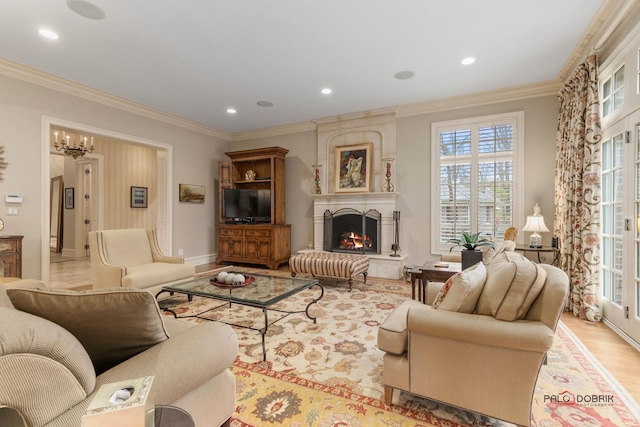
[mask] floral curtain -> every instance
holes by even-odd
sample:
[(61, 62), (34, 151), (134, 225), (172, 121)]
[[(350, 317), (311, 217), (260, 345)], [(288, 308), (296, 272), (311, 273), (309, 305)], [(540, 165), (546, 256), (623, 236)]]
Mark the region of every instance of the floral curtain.
[(560, 105), (557, 135), (555, 188), (555, 212), (554, 233), (559, 239), (562, 269), (567, 273), (570, 279), (570, 294), (566, 306), (575, 316), (592, 321), (600, 321), (602, 316), (599, 297), (600, 293), (600, 230), (601, 135), (600, 126), (598, 88), (598, 55), (590, 55), (567, 81), (558, 96)]

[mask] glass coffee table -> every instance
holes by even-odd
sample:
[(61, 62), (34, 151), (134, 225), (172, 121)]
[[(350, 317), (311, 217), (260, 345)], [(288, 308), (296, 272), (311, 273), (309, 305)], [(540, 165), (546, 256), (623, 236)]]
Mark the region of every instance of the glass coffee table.
[[(211, 283), (212, 277), (201, 278), (175, 285), (162, 287), (161, 291), (156, 294), (156, 299), (163, 293), (167, 292), (171, 294), (186, 294), (190, 301), (193, 296), (197, 296), (224, 301), (224, 303), (193, 315), (179, 316), (172, 310), (162, 305), (162, 301), (159, 301), (160, 308), (173, 314), (175, 318), (197, 317), (207, 319), (201, 315), (222, 307), (228, 307), (232, 304), (238, 304), (262, 309), (264, 320), (264, 327), (258, 328), (221, 321), (230, 325), (260, 331), (262, 338), (263, 361), (266, 361), (266, 353), (265, 338), (268, 327), (292, 314), (299, 313), (305, 313), (307, 317), (316, 323), (316, 318), (310, 315), (309, 308), (323, 297), (324, 289), (316, 279), (310, 279), (274, 276), (259, 274), (244, 274), (255, 279), (252, 283), (242, 286), (230, 286), (218, 285)], [(320, 292), (319, 296), (308, 303), (303, 310), (287, 311), (272, 308), (273, 305), (297, 293), (313, 287), (318, 287)], [(270, 322), (268, 316), (268, 310), (286, 314)], [(243, 274), (245, 273), (232, 271), (228, 274)]]

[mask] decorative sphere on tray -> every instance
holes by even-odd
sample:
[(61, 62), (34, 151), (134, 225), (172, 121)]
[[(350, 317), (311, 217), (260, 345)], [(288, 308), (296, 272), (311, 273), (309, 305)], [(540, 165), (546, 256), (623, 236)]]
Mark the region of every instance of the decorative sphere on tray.
[(245, 277), (241, 274), (236, 274), (233, 281), (234, 284), (244, 284), (245, 280)]
[(224, 283), (228, 284), (232, 284), (233, 283), (235, 279), (235, 275), (233, 274), (227, 274), (224, 279)]
[(221, 273), (220, 271), (216, 277), (216, 280), (220, 283), (225, 283), (225, 279), (228, 274), (226, 271), (222, 271)]

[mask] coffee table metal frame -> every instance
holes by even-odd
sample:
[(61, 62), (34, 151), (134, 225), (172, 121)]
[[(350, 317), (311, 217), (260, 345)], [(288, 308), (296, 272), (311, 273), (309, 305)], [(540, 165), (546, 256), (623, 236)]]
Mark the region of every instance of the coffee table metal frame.
[[(275, 276), (256, 274), (249, 274), (256, 279), (254, 283), (240, 287), (222, 287), (210, 283), (210, 277), (196, 279), (192, 281), (170, 286), (164, 286), (156, 295), (156, 300), (161, 294), (168, 292), (171, 296), (175, 293), (187, 295), (190, 302), (194, 295), (226, 302), (192, 315), (178, 316), (176, 312), (162, 305), (162, 301), (159, 301), (159, 305), (162, 310), (169, 312), (176, 318), (199, 318), (211, 321), (202, 315), (222, 307), (230, 307), (232, 303), (263, 309), (264, 326), (259, 328), (218, 320), (229, 325), (257, 331), (261, 333), (263, 355), (263, 361), (266, 361), (266, 352), (265, 337), (269, 327), (292, 314), (303, 313), (315, 324), (317, 319), (309, 314), (309, 308), (323, 297), (324, 289), (318, 280)], [(320, 295), (307, 304), (304, 310), (291, 311), (269, 308), (273, 305), (301, 291), (317, 286), (320, 290)], [(268, 310), (286, 314), (270, 322), (268, 316)], [(277, 281), (273, 295), (263, 287), (274, 286), (274, 281)], [(228, 272), (235, 274), (239, 272)]]

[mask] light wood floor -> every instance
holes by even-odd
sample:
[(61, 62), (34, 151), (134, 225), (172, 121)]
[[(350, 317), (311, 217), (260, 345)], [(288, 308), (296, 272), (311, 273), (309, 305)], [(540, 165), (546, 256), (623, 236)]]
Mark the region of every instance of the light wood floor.
[[(624, 386), (636, 402), (640, 403), (640, 357), (640, 353), (621, 338), (607, 326), (603, 323), (594, 323), (581, 320), (568, 313), (564, 313), (562, 317), (563, 322), (585, 345), (590, 351), (615, 378)], [(50, 286), (54, 288), (68, 288), (91, 283), (91, 275), (89, 258), (84, 258), (51, 263), (51, 271)], [(196, 273), (208, 271), (220, 266), (213, 264), (204, 264), (196, 267)], [(282, 266), (279, 270), (288, 270), (288, 266)], [(51, 254), (53, 259), (57, 260), (56, 254)]]

